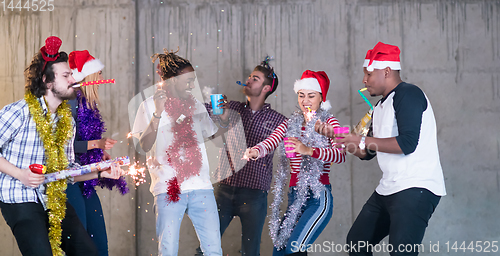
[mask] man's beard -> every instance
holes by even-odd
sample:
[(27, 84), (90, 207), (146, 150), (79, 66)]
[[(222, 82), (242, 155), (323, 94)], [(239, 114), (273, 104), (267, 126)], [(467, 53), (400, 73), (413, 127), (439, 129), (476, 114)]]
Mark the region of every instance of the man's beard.
[(72, 93), (64, 94), (56, 89), (55, 86), (51, 88), (51, 91), (54, 95), (55, 96), (62, 100), (71, 100), (76, 98), (76, 94), (74, 89)]

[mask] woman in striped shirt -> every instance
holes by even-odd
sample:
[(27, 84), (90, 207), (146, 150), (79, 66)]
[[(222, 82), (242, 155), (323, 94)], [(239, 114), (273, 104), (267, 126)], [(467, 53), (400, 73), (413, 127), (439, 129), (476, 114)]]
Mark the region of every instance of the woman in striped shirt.
[[(334, 141), (315, 132), (314, 128), (315, 122), (326, 122), (335, 127), (340, 127), (337, 119), (326, 111), (331, 107), (326, 97), (329, 86), (329, 79), (325, 72), (321, 71), (317, 72), (306, 70), (299, 81), (295, 82), (294, 89), (298, 96), (299, 111), (294, 112), (289, 119), (284, 121), (268, 138), (246, 151), (243, 158), (255, 160), (262, 157), (273, 151), (279, 146), (282, 152), (285, 152), (285, 145), (281, 142), (286, 140), (286, 156), (281, 157), (275, 184), (273, 188), (274, 198), (270, 223), (270, 233), (274, 246), (273, 255), (306, 255), (306, 251), (316, 239), (329, 222), (333, 212), (333, 207), (329, 174), (332, 162), (339, 164), (345, 161), (345, 151), (334, 147)], [(284, 218), (280, 218), (280, 204), (283, 200), (284, 192), (289, 165), (291, 169), (288, 198), (288, 208)]]

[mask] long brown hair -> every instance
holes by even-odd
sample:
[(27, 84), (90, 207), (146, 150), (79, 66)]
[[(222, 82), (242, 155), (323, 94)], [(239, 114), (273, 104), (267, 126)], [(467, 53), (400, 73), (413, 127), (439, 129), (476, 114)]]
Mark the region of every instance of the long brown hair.
[[(47, 62), (43, 59), (42, 55), (39, 51), (33, 58), (29, 66), (25, 69), (24, 73), (25, 79), (25, 89), (30, 91), (37, 98), (41, 97), (46, 94), (47, 88), (47, 83), (54, 82), (55, 76), (52, 65), (56, 63), (64, 62), (68, 62), (68, 55), (64, 52), (59, 52), (59, 57), (55, 61), (51, 61)], [(42, 80), (45, 74), (45, 82)]]
[[(90, 85), (88, 86), (84, 86), (80, 87), (81, 90), (83, 94), (87, 101), (87, 107), (94, 110), (98, 108), (96, 107), (100, 104), (98, 92), (98, 85)], [(95, 81), (99, 80), (99, 72), (94, 73), (87, 76), (79, 83), (82, 83), (91, 81)]]

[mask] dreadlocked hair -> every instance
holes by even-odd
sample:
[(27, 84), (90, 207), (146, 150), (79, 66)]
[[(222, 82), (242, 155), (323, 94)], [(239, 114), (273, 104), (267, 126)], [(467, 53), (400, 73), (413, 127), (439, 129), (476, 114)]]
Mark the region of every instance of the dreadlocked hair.
[(168, 79), (179, 75), (184, 68), (188, 67), (192, 67), (191, 63), (187, 60), (175, 54), (180, 51), (178, 46), (178, 50), (174, 52), (173, 50), (169, 52), (166, 48), (163, 49), (164, 53), (156, 53), (151, 56), (153, 64), (158, 58), (160, 63), (158, 68), (159, 73), (163, 80), (167, 80)]
[[(42, 56), (42, 55), (39, 51), (33, 58), (29, 66), (25, 69), (24, 73), (25, 79), (25, 89), (30, 91), (37, 98), (41, 97), (46, 94), (47, 86), (46, 84), (54, 81), (55, 77), (53, 68), (53, 64), (68, 61), (68, 55), (64, 52), (59, 52), (59, 57), (54, 61), (50, 61), (46, 63)], [(42, 80), (45, 75), (45, 82)], [(46, 65), (44, 69), (44, 64)]]
[(254, 71), (258, 71), (263, 73), (264, 75), (264, 85), (269, 85), (273, 88), (268, 92), (266, 94), (266, 100), (269, 95), (270, 95), (275, 92), (278, 86), (279, 82), (278, 77), (274, 71), (273, 67), (269, 65), (269, 61), (273, 58), (266, 56), (266, 58), (258, 65), (254, 68)]

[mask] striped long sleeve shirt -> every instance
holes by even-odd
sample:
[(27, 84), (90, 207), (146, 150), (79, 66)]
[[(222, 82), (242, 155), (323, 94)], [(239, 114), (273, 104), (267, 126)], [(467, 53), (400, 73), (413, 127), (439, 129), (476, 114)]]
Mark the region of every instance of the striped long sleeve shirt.
[[(325, 148), (313, 148), (313, 153), (312, 157), (316, 158), (325, 162), (323, 166), (323, 172), (320, 178), (320, 182), (325, 185), (330, 184), (329, 178), (329, 174), (332, 162), (339, 164), (345, 162), (345, 153), (334, 147), (335, 143), (332, 139), (330, 139), (331, 147)], [(283, 140), (288, 129), (288, 119), (281, 123), (268, 138), (254, 146), (253, 148), (259, 150), (259, 158), (266, 156), (270, 152), (274, 151), (278, 146), (279, 143)], [(290, 183), (290, 187), (295, 186), (298, 180), (298, 174), (300, 170), (302, 155), (297, 152), (295, 157), (290, 158), (291, 176)], [(325, 121), (335, 127), (339, 127), (339, 123), (335, 117), (330, 117)], [(305, 127), (302, 127), (302, 136), (304, 136)]]

